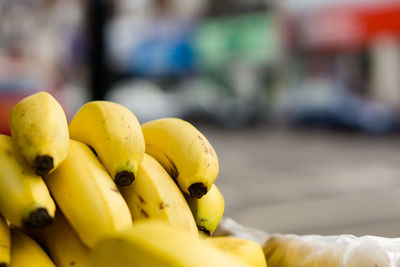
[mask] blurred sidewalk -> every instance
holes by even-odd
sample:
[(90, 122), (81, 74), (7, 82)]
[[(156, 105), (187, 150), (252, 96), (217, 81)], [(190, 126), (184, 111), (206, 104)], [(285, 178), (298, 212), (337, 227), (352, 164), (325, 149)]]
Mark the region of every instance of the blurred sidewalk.
[(225, 216), (233, 218), (243, 225), (274, 233), (317, 234), (329, 235), (334, 234), (375, 235), (391, 237), (400, 237), (400, 136), (382, 137), (367, 136), (360, 134), (332, 133), (317, 131), (288, 131), (264, 129), (227, 130), (201, 126), (200, 130), (205, 134), (215, 148), (220, 160), (220, 175), (216, 183), (223, 193), (226, 203)]

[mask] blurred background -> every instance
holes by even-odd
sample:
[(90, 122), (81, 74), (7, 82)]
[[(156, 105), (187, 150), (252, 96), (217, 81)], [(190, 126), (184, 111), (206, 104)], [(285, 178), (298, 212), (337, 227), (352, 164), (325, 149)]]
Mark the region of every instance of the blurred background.
[(80, 106), (87, 101), (103, 99), (118, 102), (130, 108), (141, 122), (168, 116), (184, 118), (197, 126), (214, 146), (219, 156), (221, 169), (217, 183), (225, 197), (226, 205), (225, 215), (247, 226), (274, 233), (379, 235), (391, 237), (400, 236), (400, 141), (399, 129), (400, 109), (400, 0), (197, 0), (87, 0), (0, 0), (0, 133), (9, 134), (8, 117), (10, 109), (21, 98), (41, 90), (49, 91), (60, 101), (70, 119)]

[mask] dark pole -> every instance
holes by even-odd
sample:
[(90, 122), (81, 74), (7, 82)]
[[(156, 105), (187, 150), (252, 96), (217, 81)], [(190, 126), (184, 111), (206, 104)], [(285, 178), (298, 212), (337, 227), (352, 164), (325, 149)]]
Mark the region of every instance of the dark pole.
[(88, 33), (89, 41), (89, 64), (90, 72), (89, 83), (92, 100), (103, 100), (108, 88), (108, 69), (105, 60), (105, 48), (104, 31), (107, 20), (107, 0), (89, 0), (89, 17), (88, 15), (89, 21)]

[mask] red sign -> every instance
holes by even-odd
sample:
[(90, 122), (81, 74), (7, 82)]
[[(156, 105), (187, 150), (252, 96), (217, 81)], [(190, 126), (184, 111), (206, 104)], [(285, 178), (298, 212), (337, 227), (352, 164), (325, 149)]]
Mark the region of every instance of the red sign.
[(380, 35), (388, 35), (400, 37), (400, 1), (391, 3), (370, 5), (366, 6), (344, 6), (322, 9), (306, 16), (301, 22), (299, 32), (299, 40), (301, 45), (308, 48), (333, 48), (335, 49), (357, 47), (366, 43)]

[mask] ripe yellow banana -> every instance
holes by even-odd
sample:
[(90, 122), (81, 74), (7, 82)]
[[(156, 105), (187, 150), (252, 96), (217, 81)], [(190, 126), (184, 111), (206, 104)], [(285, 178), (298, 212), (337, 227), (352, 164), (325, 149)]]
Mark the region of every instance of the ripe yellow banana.
[(213, 234), (219, 223), (222, 217), (224, 212), (225, 204), (224, 199), (221, 193), (215, 184), (213, 184), (209, 192), (201, 198), (199, 199), (188, 197), (186, 199), (192, 212), (194, 218), (196, 222), (198, 229), (203, 233), (209, 236)]
[[(312, 238), (303, 240), (293, 235), (284, 236), (283, 234), (269, 239), (264, 247), (264, 252), (268, 262), (269, 266), (275, 267), (282, 266), (293, 267), (297, 266), (306, 267), (316, 267), (320, 266), (329, 267), (338, 267), (343, 265), (342, 256), (346, 246), (333, 243), (325, 243), (323, 239), (318, 240), (317, 236), (309, 236)], [(362, 264), (360, 265), (353, 265), (361, 267), (367, 266), (367, 264)], [(369, 258), (369, 263), (371, 267), (373, 261)], [(345, 264), (345, 266), (350, 266), (352, 265)], [(351, 258), (347, 256), (347, 260)], [(333, 235), (330, 239), (333, 240)]]
[(50, 225), (42, 228), (32, 233), (33, 237), (41, 243), (49, 253), (57, 267), (89, 267), (89, 258), (90, 250), (79, 238), (60, 211), (57, 211), (54, 222)]
[(56, 266), (49, 257), (43, 249), (31, 238), (25, 234), (14, 228), (11, 232), (11, 262), (10, 267), (54, 267)]
[(36, 171), (37, 175), (45, 175), (55, 169), (66, 157), (68, 152), (69, 140), (68, 125), (65, 113), (60, 104), (49, 94), (45, 92), (40, 92), (25, 98), (15, 105), (11, 111), (10, 116), (10, 124), (11, 134), (16, 144), (18, 149), (25, 159)]
[(92, 147), (97, 153), (99, 158), (117, 185), (124, 186), (131, 184), (135, 177), (145, 150), (144, 140), (140, 125), (134, 114), (127, 108), (119, 104), (106, 101), (95, 101), (87, 103), (81, 107), (70, 123), (69, 128), (71, 138), (82, 142)]
[(269, 239), (264, 248), (264, 252), (266, 256), (269, 266), (276, 267), (285, 266), (289, 267), (293, 266), (302, 266), (306, 259), (312, 252), (312, 246), (306, 244), (301, 242), (300, 240), (283, 237), (275, 238), (277, 237), (273, 237)]
[(127, 203), (135, 222), (145, 219), (156, 219), (163, 220), (170, 224), (184, 229), (193, 234), (198, 235), (197, 228), (189, 207), (183, 195), (178, 187), (159, 163), (149, 155), (145, 154), (140, 166), (134, 183), (129, 186), (120, 187), (121, 192)]
[(44, 226), (52, 222), (55, 211), (55, 204), (44, 182), (41, 177), (36, 175), (19, 154), (15, 146), (11, 137), (4, 135), (0, 135), (0, 160), (1, 164), (0, 173), (0, 204), (0, 212), (13, 224), (17, 226), (29, 228), (36, 228)]
[(0, 215), (0, 267), (7, 267), (10, 262), (10, 244), (11, 242), (10, 231), (8, 227), (7, 223), (4, 217)]
[(52, 173), (45, 178), (47, 184), (60, 209), (68, 221), (81, 239), (87, 246), (91, 247), (100, 239), (110, 234), (124, 229), (132, 225), (132, 220), (130, 212), (126, 203), (112, 179), (103, 166), (91, 150), (84, 144), (77, 141), (71, 140), (70, 143), (69, 153), (65, 161)]
[(188, 235), (186, 231), (169, 225), (164, 222), (156, 221), (137, 222), (132, 228), (101, 241), (93, 248), (91, 256), (92, 267), (124, 267), (128, 266), (143, 267), (204, 267), (219, 267), (223, 266), (236, 267), (249, 267), (250, 265), (240, 259), (215, 247), (198, 238)]
[(146, 145), (146, 152), (155, 158), (167, 171), (170, 175), (177, 183), (182, 191), (192, 197), (196, 198), (200, 198), (207, 193), (218, 176), (219, 168), (218, 158), (213, 148), (206, 138), (191, 124), (183, 120), (175, 118), (165, 118), (147, 122), (142, 125), (142, 129)]
[(248, 263), (254, 267), (267, 267), (267, 264), (262, 247), (256, 242), (241, 238), (230, 236), (222, 236), (218, 237), (212, 237), (204, 240), (209, 243), (219, 248), (240, 258)]

